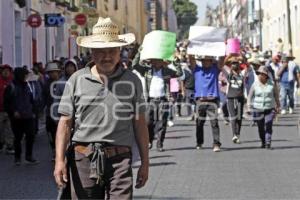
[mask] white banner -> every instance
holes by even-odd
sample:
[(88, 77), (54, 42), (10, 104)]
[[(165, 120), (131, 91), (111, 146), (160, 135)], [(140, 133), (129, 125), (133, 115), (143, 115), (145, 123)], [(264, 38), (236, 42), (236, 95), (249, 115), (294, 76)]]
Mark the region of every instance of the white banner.
[(226, 38), (227, 30), (226, 28), (220, 28), (205, 26), (191, 26), (190, 29), (189, 36), (189, 40), (190, 42), (187, 51), (188, 54), (196, 55), (217, 56), (224, 56), (226, 51), (226, 47), (225, 42)]

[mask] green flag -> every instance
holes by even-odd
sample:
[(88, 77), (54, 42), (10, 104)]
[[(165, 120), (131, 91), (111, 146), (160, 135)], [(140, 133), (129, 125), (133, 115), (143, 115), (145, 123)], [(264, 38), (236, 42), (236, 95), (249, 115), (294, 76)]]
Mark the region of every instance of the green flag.
[(157, 30), (149, 33), (145, 35), (142, 46), (141, 56), (140, 58), (141, 60), (152, 59), (159, 59), (172, 61), (174, 59), (173, 54), (175, 49), (176, 43), (176, 34), (172, 32), (170, 32)]

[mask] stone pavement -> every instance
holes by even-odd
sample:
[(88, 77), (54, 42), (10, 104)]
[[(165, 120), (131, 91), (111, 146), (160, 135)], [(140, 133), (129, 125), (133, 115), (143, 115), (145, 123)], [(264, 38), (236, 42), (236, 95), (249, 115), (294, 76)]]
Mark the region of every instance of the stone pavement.
[[(165, 152), (157, 153), (155, 149), (150, 151), (151, 164), (149, 181), (144, 189), (134, 190), (134, 199), (229, 199), (252, 199), (300, 199), (300, 135), (297, 123), (299, 119), (299, 109), (297, 114), (282, 116), (274, 126), (273, 150), (259, 149), (260, 143), (258, 139), (257, 127), (250, 127), (248, 122), (244, 122), (241, 139), (243, 144), (232, 144), (230, 127), (220, 122), (221, 130), (222, 152), (214, 153), (211, 148), (212, 139), (209, 122), (206, 123), (205, 144), (202, 150), (195, 150), (195, 123), (183, 120), (177, 121), (174, 127), (168, 129), (167, 138), (165, 142)], [(50, 148), (45, 134), (39, 134), (35, 145), (36, 157), (42, 162), (36, 166), (28, 166), (24, 164), (19, 167), (14, 166), (12, 157), (0, 153), (0, 199), (56, 199), (56, 188), (54, 182)], [(138, 164), (135, 164), (135, 175)]]

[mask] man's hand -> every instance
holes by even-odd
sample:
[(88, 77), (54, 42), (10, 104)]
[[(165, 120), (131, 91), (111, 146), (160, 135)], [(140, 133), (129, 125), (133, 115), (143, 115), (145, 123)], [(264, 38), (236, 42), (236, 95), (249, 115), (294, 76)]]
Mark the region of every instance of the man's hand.
[(58, 187), (64, 187), (65, 183), (68, 182), (67, 174), (67, 170), (66, 167), (65, 162), (61, 161), (57, 161), (55, 165), (54, 175), (56, 183), (57, 183)]
[(139, 169), (138, 172), (136, 182), (135, 188), (137, 188), (138, 189), (143, 187), (146, 183), (148, 179), (149, 167), (149, 165), (147, 164), (142, 164)]

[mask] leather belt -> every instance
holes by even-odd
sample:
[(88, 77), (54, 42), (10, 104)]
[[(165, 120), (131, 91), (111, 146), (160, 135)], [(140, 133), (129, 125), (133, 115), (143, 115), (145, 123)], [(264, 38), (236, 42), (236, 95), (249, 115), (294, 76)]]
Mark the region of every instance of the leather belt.
[(206, 97), (202, 98), (196, 98), (196, 101), (199, 102), (215, 102), (218, 100), (215, 98), (209, 98)]
[[(103, 150), (106, 158), (111, 158), (115, 156), (131, 152), (131, 149), (129, 147), (125, 146), (106, 146), (108, 147), (104, 147)], [(89, 147), (88, 149), (88, 146), (81, 145), (79, 144), (75, 144), (74, 149), (76, 152), (87, 155), (91, 153), (90, 151), (91, 151)]]

